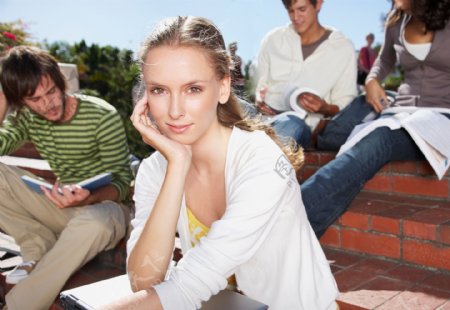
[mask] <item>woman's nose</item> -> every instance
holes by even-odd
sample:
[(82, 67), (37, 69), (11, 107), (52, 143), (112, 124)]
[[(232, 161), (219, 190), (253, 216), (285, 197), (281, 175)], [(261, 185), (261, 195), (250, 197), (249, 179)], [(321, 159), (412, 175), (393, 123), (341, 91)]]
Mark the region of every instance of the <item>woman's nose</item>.
[(180, 96), (174, 95), (173, 97), (172, 95), (169, 111), (169, 116), (174, 119), (177, 119), (185, 115), (184, 106), (184, 105)]

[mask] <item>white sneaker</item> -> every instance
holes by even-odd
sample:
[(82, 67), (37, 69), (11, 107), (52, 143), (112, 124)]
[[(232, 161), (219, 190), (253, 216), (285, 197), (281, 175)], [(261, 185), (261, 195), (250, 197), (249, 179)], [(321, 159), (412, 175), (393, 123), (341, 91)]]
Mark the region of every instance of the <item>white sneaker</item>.
[(36, 262), (32, 260), (30, 261), (24, 262), (18, 265), (10, 272), (6, 275), (5, 282), (8, 284), (17, 284), (28, 276), (34, 268), (36, 264)]

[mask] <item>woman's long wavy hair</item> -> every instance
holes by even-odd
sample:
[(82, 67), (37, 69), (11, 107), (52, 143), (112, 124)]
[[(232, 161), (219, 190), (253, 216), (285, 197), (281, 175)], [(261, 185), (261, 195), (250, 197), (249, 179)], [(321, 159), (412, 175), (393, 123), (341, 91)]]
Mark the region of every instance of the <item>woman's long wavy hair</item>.
[[(196, 48), (202, 51), (208, 56), (210, 61), (219, 80), (230, 76), (233, 66), (232, 59), (226, 48), (224, 40), (219, 30), (212, 22), (207, 19), (199, 17), (176, 17), (163, 20), (151, 34), (146, 39), (143, 43), (139, 54), (139, 58), (141, 62), (141, 68), (145, 61), (146, 55), (152, 49), (162, 46), (170, 46), (175, 47), (179, 46)], [(230, 127), (235, 126), (245, 131), (264, 130), (281, 148), (290, 161), (296, 171), (298, 171), (303, 163), (304, 158), (302, 149), (291, 139), (281, 141), (276, 135), (272, 127), (265, 125), (257, 118), (245, 118), (239, 100), (232, 91), (229, 98), (225, 104), (218, 104), (217, 110), (218, 120), (223, 126)]]
[[(416, 18), (421, 21), (425, 24), (425, 32), (429, 31), (433, 31), (440, 30), (445, 28), (450, 18), (450, 0), (411, 0), (411, 14)], [(392, 9), (388, 16), (386, 24), (387, 27), (394, 25), (397, 21), (401, 19), (405, 12), (399, 9), (395, 8), (393, 0), (392, 1)]]

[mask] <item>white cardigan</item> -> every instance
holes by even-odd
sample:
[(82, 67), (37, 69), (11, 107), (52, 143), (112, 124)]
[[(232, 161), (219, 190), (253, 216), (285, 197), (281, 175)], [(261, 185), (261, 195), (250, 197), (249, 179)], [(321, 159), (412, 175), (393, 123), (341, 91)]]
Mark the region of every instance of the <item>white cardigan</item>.
[[(185, 201), (183, 200), (177, 227), (184, 256), (170, 272), (168, 279), (155, 287), (164, 308), (177, 310), (199, 308), (201, 303), (227, 286), (227, 278), (235, 273), (238, 286), (246, 295), (269, 305), (271, 310), (300, 309), (336, 309), (335, 300), (338, 294), (337, 287), (329, 266), (319, 243), (308, 222), (294, 170), (278, 146), (263, 131), (249, 132), (234, 128), (229, 142), (225, 170), (226, 196), (226, 210), (222, 218), (213, 223), (207, 236), (202, 238), (196, 247), (191, 248), (187, 220)], [(161, 187), (165, 173), (167, 161), (157, 152), (142, 162), (136, 180), (134, 199), (136, 203), (136, 216), (132, 221), (133, 230), (127, 245), (128, 254), (132, 250), (140, 235)]]
[[(328, 103), (337, 105), (341, 110), (352, 101), (357, 94), (356, 74), (357, 70), (357, 64), (355, 50), (353, 44), (338, 30), (328, 27), (332, 31), (328, 39), (321, 43), (313, 53), (304, 61), (301, 44), (301, 39), (291, 24), (276, 28), (267, 34), (262, 41), (256, 67), (256, 96), (259, 97), (259, 91), (266, 86), (268, 90), (263, 101), (274, 109), (281, 111), (291, 111), (286, 95), (292, 92), (293, 87), (299, 89), (304, 88), (311, 89)], [(313, 130), (324, 115), (320, 114), (312, 113), (304, 120)]]

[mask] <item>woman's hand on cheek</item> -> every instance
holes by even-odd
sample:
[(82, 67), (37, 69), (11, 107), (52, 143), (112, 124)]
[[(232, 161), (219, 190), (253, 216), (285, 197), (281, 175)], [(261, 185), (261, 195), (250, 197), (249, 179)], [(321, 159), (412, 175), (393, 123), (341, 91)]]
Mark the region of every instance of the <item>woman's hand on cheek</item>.
[(151, 122), (148, 116), (149, 114), (148, 102), (146, 92), (144, 95), (137, 103), (130, 118), (134, 126), (142, 136), (144, 142), (152, 147), (156, 147), (153, 142), (154, 138), (161, 134), (157, 129)]
[(148, 108), (148, 101), (147, 92), (144, 92), (143, 96), (136, 104), (133, 110), (133, 112), (130, 118), (133, 122), (133, 119), (137, 116), (147, 112)]
[(190, 146), (182, 144), (169, 138), (161, 133), (155, 125), (151, 121), (148, 116), (149, 112), (146, 100), (143, 105), (141, 101), (139, 101), (135, 108), (131, 117), (131, 121), (142, 137), (143, 141), (157, 150), (166, 158), (169, 163), (179, 163), (185, 167), (190, 165), (192, 155)]

